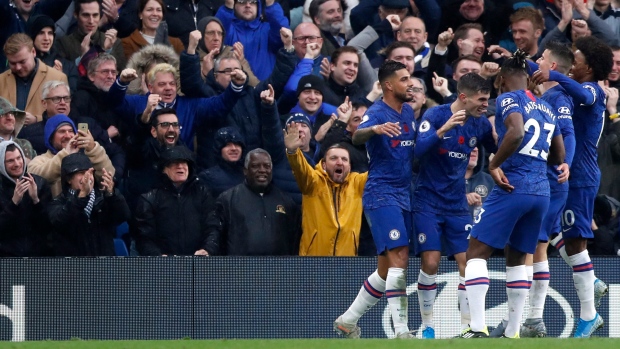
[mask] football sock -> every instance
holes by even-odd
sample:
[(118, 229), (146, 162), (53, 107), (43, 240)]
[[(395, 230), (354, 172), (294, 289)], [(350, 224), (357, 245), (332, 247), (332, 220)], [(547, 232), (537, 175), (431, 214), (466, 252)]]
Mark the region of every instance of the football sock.
[(461, 329), (463, 330), (469, 327), (470, 321), (471, 321), (471, 317), (469, 308), (469, 304), (467, 296), (467, 292), (465, 286), (465, 277), (459, 276), (459, 282), (457, 294), (458, 294), (458, 306), (460, 311), (461, 319)]
[(550, 244), (556, 248), (565, 262), (570, 266), (571, 266), (570, 261), (565, 249), (565, 246), (562, 233), (561, 232), (558, 236), (550, 241)]
[(568, 257), (573, 269), (573, 278), (574, 282), (580, 302), (581, 309), (580, 312), (580, 318), (587, 322), (595, 318), (596, 312), (594, 304), (594, 285), (595, 277), (592, 263), (587, 250), (585, 250), (577, 254)]
[(417, 289), (420, 311), (422, 319), (422, 324), (433, 327), (433, 307), (437, 292), (437, 286), (435, 282), (437, 275), (429, 275), (420, 270), (418, 280)]
[(550, 278), (549, 265), (548, 261), (544, 261), (542, 262), (534, 263), (533, 268), (534, 273), (533, 278), (532, 285), (529, 292), (529, 313), (528, 318), (533, 319), (542, 318)]
[(386, 280), (386, 289), (385, 293), (390, 309), (394, 326), (394, 330), (396, 335), (409, 331), (408, 326), (408, 300), (406, 292), (406, 273), (405, 269), (392, 267), (388, 269), (388, 274)]
[(527, 279), (527, 274), (525, 265), (519, 265), (521, 266), (506, 267), (506, 289), (508, 301), (508, 310), (509, 320), (504, 332), (505, 336), (509, 338), (513, 338), (519, 332), (520, 324), (524, 309), (526, 299), (530, 285)]
[(485, 300), (486, 294), (489, 288), (489, 279), (487, 265), (487, 261), (483, 259), (470, 259), (467, 263), (465, 271), (465, 285), (469, 302), (471, 318), (470, 326), (473, 331), (479, 332), (485, 330)]
[(376, 304), (380, 299), (385, 291), (386, 285), (386, 281), (379, 276), (377, 270), (374, 273), (370, 275), (361, 288), (356, 298), (347, 311), (342, 315), (342, 319), (345, 323), (354, 324), (360, 319), (362, 315)]

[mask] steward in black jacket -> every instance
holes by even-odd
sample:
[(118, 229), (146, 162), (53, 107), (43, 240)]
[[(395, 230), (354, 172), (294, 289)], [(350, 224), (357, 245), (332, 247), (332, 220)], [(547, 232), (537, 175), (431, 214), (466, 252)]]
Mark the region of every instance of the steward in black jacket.
[(271, 175), (272, 165), (270, 155), (264, 150), (259, 148), (249, 152), (244, 170), (245, 178), (244, 182), (222, 193), (217, 199), (215, 208), (209, 220), (209, 236), (207, 250), (210, 255), (261, 256), (288, 255), (298, 255), (300, 228), (299, 212), (296, 205), (290, 197), (271, 183)]
[(206, 255), (207, 225), (208, 214), (213, 210), (213, 199), (207, 187), (198, 178), (195, 173), (195, 165), (191, 152), (185, 146), (176, 146), (162, 151), (160, 167), (162, 179), (158, 187), (142, 195), (139, 201), (135, 216), (137, 228), (136, 246), (140, 255), (147, 256), (176, 255)]

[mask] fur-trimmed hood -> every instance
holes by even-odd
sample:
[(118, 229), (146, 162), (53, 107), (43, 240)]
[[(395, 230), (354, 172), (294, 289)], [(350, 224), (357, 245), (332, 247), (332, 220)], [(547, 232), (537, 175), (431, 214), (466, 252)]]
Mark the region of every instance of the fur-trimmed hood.
[(142, 76), (146, 68), (154, 63), (168, 63), (175, 67), (179, 71), (180, 61), (179, 56), (172, 47), (162, 44), (154, 44), (152, 45), (147, 45), (139, 51), (132, 55), (127, 65), (127, 68), (135, 69), (139, 78), (131, 82), (128, 88), (127, 94), (140, 95), (144, 94), (141, 88)]

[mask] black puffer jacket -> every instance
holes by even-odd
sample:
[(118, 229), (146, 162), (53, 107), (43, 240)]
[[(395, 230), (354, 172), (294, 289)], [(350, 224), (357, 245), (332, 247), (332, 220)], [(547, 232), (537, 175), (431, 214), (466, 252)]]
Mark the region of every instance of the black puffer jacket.
[(113, 240), (115, 236), (115, 227), (130, 218), (130, 213), (126, 202), (119, 190), (115, 189), (114, 194), (110, 196), (104, 196), (101, 191), (95, 190), (96, 198), (89, 218), (83, 210), (88, 205), (89, 197), (80, 198), (69, 193), (68, 189), (64, 188), (62, 193), (52, 203), (49, 210), (49, 218), (54, 228), (52, 243), (56, 256), (115, 256)]
[[(211, 151), (212, 147), (211, 141), (214, 137), (216, 129), (227, 126), (233, 126), (237, 128), (245, 140), (247, 152), (263, 146), (261, 139), (260, 105), (261, 105), (260, 93), (268, 88), (269, 83), (273, 87), (276, 100), (282, 94), (285, 85), (295, 68), (296, 60), (294, 53), (289, 53), (282, 49), (278, 53), (273, 71), (269, 78), (260, 82), (255, 88), (245, 84), (243, 92), (233, 109), (224, 120), (217, 122), (204, 123), (196, 129), (196, 133), (198, 145), (197, 150), (197, 160), (199, 168), (208, 168), (215, 165), (215, 159)], [(213, 70), (209, 72), (205, 82), (200, 78), (200, 62), (198, 54), (192, 55), (182, 52), (181, 57), (181, 84), (184, 94), (189, 97), (209, 97), (219, 95), (225, 91), (216, 81)]]
[(298, 251), (300, 233), (301, 229), (298, 208), (291, 198), (272, 184), (262, 194), (250, 188), (246, 183), (238, 185), (219, 196), (217, 200), (215, 209), (209, 221), (209, 240), (207, 250), (211, 255), (250, 256), (296, 255)]
[(15, 188), (15, 183), (3, 176), (0, 176), (0, 257), (34, 257), (47, 255), (47, 239), (51, 229), (46, 211), (51, 201), (51, 191), (45, 180), (37, 175), (32, 175), (37, 185), (37, 191), (40, 202), (35, 206), (27, 192), (18, 206), (12, 202)]
[[(213, 210), (214, 200), (207, 186), (196, 177), (193, 160), (189, 160), (189, 175), (187, 181), (179, 187), (175, 187), (171, 180), (162, 172), (160, 185), (140, 197), (135, 216), (135, 220), (137, 228), (136, 246), (140, 255), (146, 256), (175, 255), (193, 255), (197, 250), (206, 249), (207, 233), (207, 221), (209, 213)], [(162, 156), (162, 162), (167, 158), (168, 150)]]

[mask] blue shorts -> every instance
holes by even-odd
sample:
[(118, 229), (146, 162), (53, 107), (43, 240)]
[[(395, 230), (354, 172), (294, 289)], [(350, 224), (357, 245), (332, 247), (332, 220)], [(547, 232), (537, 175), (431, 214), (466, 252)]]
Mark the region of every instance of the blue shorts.
[(479, 214), (474, 220), (475, 224), (471, 232), (471, 236), (491, 247), (503, 250), (507, 243), (514, 249), (521, 252), (533, 254), (536, 248), (543, 218), (547, 211), (549, 204), (549, 197), (526, 194), (498, 194), (498, 187), (496, 186), (485, 202)]
[(594, 202), (596, 197), (598, 188), (594, 187), (587, 187), (583, 188), (569, 188), (568, 196), (562, 218), (562, 230), (563, 238), (593, 238), (594, 234), (591, 228), (593, 217)]
[(541, 242), (548, 242), (550, 235), (561, 232), (562, 227), (561, 224), (561, 219), (564, 208), (568, 195), (568, 191), (561, 191), (557, 192), (551, 192), (549, 207), (547, 213), (543, 219), (542, 227), (541, 228), (538, 239)]
[[(416, 211), (413, 215), (414, 230), (416, 238), (414, 239), (416, 256), (426, 251), (445, 251), (448, 256), (452, 256), (466, 251), (468, 246), (468, 229), (473, 223), (470, 215), (466, 215), (452, 216), (421, 211)], [(442, 240), (445, 243), (442, 250)]]
[(368, 223), (377, 249), (377, 254), (399, 247), (408, 246), (412, 235), (412, 215), (410, 211), (406, 211), (397, 206), (386, 206), (373, 209), (365, 209), (364, 212)]

